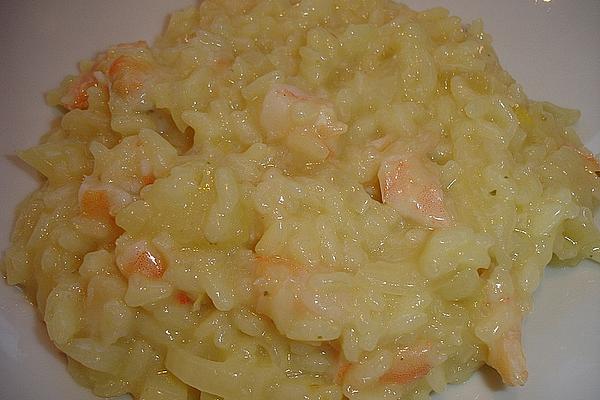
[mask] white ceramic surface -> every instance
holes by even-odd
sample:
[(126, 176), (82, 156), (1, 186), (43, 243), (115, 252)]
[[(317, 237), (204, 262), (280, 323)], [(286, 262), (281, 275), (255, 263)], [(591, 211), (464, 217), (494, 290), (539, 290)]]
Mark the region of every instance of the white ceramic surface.
[[(0, 40), (0, 202), (0, 249), (6, 249), (17, 203), (37, 185), (33, 174), (12, 156), (19, 149), (35, 144), (48, 127), (56, 113), (44, 105), (42, 94), (56, 86), (66, 74), (75, 72), (77, 60), (90, 57), (110, 44), (141, 39), (152, 40), (162, 29), (169, 11), (193, 4), (194, 0), (135, 0), (81, 1), (59, 0), (37, 1), (0, 1), (0, 26), (4, 27)], [(482, 16), (487, 31), (492, 34), (497, 52), (505, 68), (521, 83), (530, 97), (580, 109), (584, 115), (578, 127), (580, 134), (591, 149), (600, 152), (600, 0), (412, 0), (406, 2), (415, 9), (444, 5), (466, 22)], [(493, 373), (487, 372), (476, 375), (464, 385), (450, 387), (441, 395), (433, 396), (438, 400), (474, 399), (479, 400), (571, 399), (584, 400), (600, 398), (600, 267), (589, 262), (572, 269), (549, 269), (536, 296), (535, 309), (525, 322), (524, 340), (530, 375), (525, 388), (503, 388)], [(66, 372), (63, 358), (52, 349), (37, 315), (16, 289), (0, 281), (0, 399), (38, 400), (43, 399), (96, 399), (88, 391), (77, 386)]]

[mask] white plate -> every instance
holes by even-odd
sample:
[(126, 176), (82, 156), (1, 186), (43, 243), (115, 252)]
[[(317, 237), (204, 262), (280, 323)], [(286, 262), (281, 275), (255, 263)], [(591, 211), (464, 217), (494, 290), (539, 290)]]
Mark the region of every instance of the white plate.
[[(0, 23), (3, 28), (0, 51), (1, 122), (0, 199), (2, 206), (0, 217), (0, 249), (6, 249), (16, 204), (37, 185), (31, 172), (12, 156), (17, 150), (33, 145), (48, 128), (54, 112), (44, 105), (42, 94), (55, 87), (67, 73), (76, 73), (76, 61), (86, 58), (114, 43), (143, 39), (152, 40), (161, 30), (170, 11), (196, 3), (192, 0), (84, 1), (56, 0), (41, 2), (1, 2), (0, 7)], [(504, 67), (521, 83), (530, 97), (580, 109), (584, 115), (578, 129), (590, 149), (600, 152), (600, 2), (596, 0), (513, 0), (507, 1), (485, 0), (410, 0), (407, 4), (420, 9), (432, 6), (445, 6), (466, 22), (482, 16), (487, 31), (492, 34), (497, 52)], [(587, 262), (574, 269), (549, 269), (535, 299), (535, 309), (525, 322), (524, 341), (530, 374), (525, 388), (503, 388), (492, 373), (476, 374), (467, 384), (451, 387), (435, 399), (498, 399), (505, 400), (528, 399), (595, 399), (600, 395), (600, 267)], [(77, 386), (66, 372), (63, 358), (51, 346), (31, 306), (25, 302), (18, 291), (0, 283), (0, 399), (96, 399), (88, 391)]]

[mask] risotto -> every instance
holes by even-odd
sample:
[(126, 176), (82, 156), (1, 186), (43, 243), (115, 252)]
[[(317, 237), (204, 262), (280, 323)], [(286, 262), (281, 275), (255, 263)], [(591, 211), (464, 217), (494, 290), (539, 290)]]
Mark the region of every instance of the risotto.
[(174, 13), (163, 35), (151, 47), (145, 42), (119, 44), (80, 64), (80, 75), (67, 77), (46, 99), (63, 111), (61, 119), (37, 146), (18, 154), (45, 177), (45, 183), (21, 205), (11, 244), (1, 264), (9, 285), (19, 285), (41, 312), (50, 338), (67, 357), (70, 374), (97, 395), (110, 397), (126, 393), (143, 400), (382, 399), (422, 400), (468, 378), (485, 363), (495, 369), (506, 385), (524, 385), (528, 376), (521, 340), (521, 326), (546, 265), (553, 260), (574, 265), (584, 258), (600, 260), (600, 236), (591, 212), (598, 198), (600, 166), (572, 129), (580, 113), (545, 102), (531, 101), (499, 63), (480, 21), (465, 24), (442, 8), (418, 12), (387, 0), (204, 0), (199, 6)]

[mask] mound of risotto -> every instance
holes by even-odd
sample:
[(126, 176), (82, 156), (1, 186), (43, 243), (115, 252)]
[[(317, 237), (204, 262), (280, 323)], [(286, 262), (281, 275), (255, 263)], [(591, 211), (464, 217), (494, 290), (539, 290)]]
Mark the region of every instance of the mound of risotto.
[(68, 357), (68, 369), (77, 381), (104, 397), (128, 393), (143, 400), (348, 399), (427, 399), (447, 385), (467, 380), (484, 363), (494, 368), (506, 385), (524, 385), (528, 375), (521, 340), (521, 326), (546, 265), (553, 260), (574, 264), (586, 257), (599, 259), (600, 236), (590, 213), (598, 197), (600, 166), (572, 129), (580, 113), (529, 99), (500, 65), (480, 21), (466, 25), (443, 9), (416, 12), (387, 0), (205, 0), (197, 7), (177, 12), (153, 47), (143, 42), (116, 45), (81, 65), (79, 75), (67, 77), (46, 99), (64, 115), (38, 146), (20, 153), (20, 157), (46, 177), (44, 185), (23, 203), (3, 266), (9, 285), (19, 285), (39, 308), (52, 341)]

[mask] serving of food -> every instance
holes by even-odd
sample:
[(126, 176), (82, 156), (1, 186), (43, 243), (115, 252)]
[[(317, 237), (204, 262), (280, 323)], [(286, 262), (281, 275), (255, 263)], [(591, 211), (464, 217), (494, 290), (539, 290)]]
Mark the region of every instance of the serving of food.
[(104, 398), (130, 393), (135, 399), (321, 399), (425, 399), (467, 379), (483, 365), (493, 368), (506, 386), (524, 386), (529, 375), (521, 338), (523, 322), (532, 307), (532, 297), (549, 262), (574, 265), (585, 259), (600, 261), (600, 234), (592, 216), (600, 187), (600, 164), (573, 130), (580, 112), (527, 98), (526, 91), (502, 68), (481, 21), (463, 21), (442, 7), (420, 11), (386, 0), (208, 0), (172, 14), (163, 34), (152, 44), (142, 41), (119, 43), (80, 63), (79, 74), (66, 77), (45, 99), (62, 114), (38, 145), (19, 153), (19, 157), (44, 176), (44, 183), (20, 205), (11, 241), (0, 266), (9, 285), (17, 285), (37, 307), (53, 344), (67, 356), (67, 368), (76, 381)]

